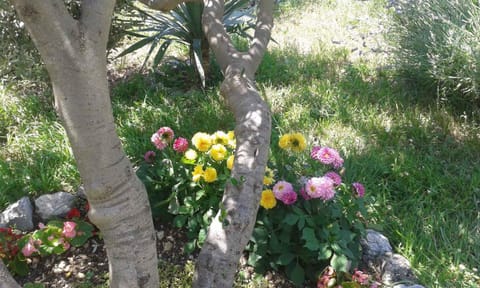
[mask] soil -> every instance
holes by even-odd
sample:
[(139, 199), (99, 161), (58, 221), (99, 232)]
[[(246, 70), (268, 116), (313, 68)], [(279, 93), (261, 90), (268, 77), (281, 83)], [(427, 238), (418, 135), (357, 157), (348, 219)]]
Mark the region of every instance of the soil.
[[(24, 277), (15, 276), (15, 280), (22, 286), (28, 283), (43, 284), (45, 288), (71, 288), (78, 287), (91, 288), (99, 286), (105, 287), (108, 280), (108, 261), (103, 241), (98, 237), (93, 237), (81, 247), (73, 247), (63, 254), (59, 255), (53, 255), (46, 257), (33, 257), (28, 260), (29, 270), (29, 274)], [(186, 233), (167, 224), (156, 223), (155, 226), (157, 233), (157, 252), (160, 260), (171, 264), (184, 266), (188, 261), (195, 261), (199, 251), (195, 251), (192, 254), (188, 255), (183, 252), (183, 248), (187, 241)], [(282, 275), (274, 272), (267, 272), (264, 277), (269, 281), (269, 287), (278, 287), (291, 288), (295, 287)], [(252, 276), (254, 274), (253, 267), (246, 265), (246, 259), (244, 255), (241, 260), (239, 269), (243, 274)]]

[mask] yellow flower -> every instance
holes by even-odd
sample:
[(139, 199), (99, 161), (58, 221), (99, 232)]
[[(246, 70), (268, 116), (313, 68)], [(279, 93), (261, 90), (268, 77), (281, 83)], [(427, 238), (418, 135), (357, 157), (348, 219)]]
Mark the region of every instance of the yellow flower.
[(192, 149), (188, 149), (185, 153), (184, 155), (186, 159), (191, 160), (195, 160), (197, 157), (197, 153), (196, 151)]
[(306, 147), (306, 140), (304, 136), (300, 133), (293, 133), (295, 134), (290, 134), (290, 144), (291, 149), (295, 152), (299, 152), (303, 151)]
[(210, 150), (210, 157), (216, 161), (220, 161), (224, 160), (227, 154), (227, 150), (224, 145), (220, 144), (216, 144), (212, 146)]
[(234, 155), (233, 155), (229, 156), (229, 157), (226, 162), (227, 168), (231, 170), (233, 168), (234, 160)]
[(214, 144), (218, 144), (227, 145), (229, 140), (228, 137), (228, 136), (225, 132), (221, 131), (217, 131), (212, 135), (213, 141)]
[(193, 171), (192, 172), (193, 177), (192, 178), (194, 182), (198, 182), (204, 175), (205, 172), (207, 172), (203, 170), (203, 166), (201, 165), (196, 165)]
[(266, 209), (270, 209), (276, 206), (276, 200), (273, 191), (270, 189), (269, 189), (262, 191), (262, 193), (260, 203), (261, 206)]
[(228, 131), (227, 135), (228, 141), (228, 146), (234, 149), (235, 147), (236, 149), (236, 140), (235, 136), (234, 131)]
[(207, 152), (210, 148), (212, 144), (212, 141), (211, 136), (205, 133), (201, 132), (197, 132), (192, 138), (192, 142), (195, 147), (200, 151), (203, 152)]
[(289, 134), (285, 134), (280, 137), (278, 145), (279, 145), (279, 147), (285, 150), (290, 149), (291, 147), (291, 135)]
[(211, 167), (207, 167), (205, 170), (203, 175), (204, 177), (205, 182), (211, 183), (217, 180), (217, 172), (215, 168)]
[(264, 176), (263, 180), (263, 184), (266, 186), (268, 186), (272, 184), (274, 180), (273, 178), (268, 177)]

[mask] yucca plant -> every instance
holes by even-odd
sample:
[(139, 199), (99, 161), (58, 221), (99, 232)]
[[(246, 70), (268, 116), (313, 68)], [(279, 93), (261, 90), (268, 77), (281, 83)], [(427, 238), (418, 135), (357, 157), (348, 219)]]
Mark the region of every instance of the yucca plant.
[[(201, 21), (203, 9), (203, 2), (187, 2), (179, 5), (174, 9), (166, 13), (144, 9), (134, 6), (136, 13), (130, 20), (137, 28), (125, 32), (127, 34), (141, 39), (116, 56), (121, 57), (149, 45), (150, 47), (145, 58), (142, 68), (146, 65), (151, 56), (154, 55), (152, 66), (154, 67), (158, 66), (171, 44), (175, 42), (182, 44), (188, 47), (190, 61), (194, 66), (200, 78), (203, 88), (205, 85), (205, 80), (210, 68), (209, 46), (202, 29)], [(252, 9), (249, 5), (249, 0), (229, 0), (225, 2), (225, 10), (223, 19), (227, 32), (235, 34), (241, 37), (251, 37), (247, 34), (247, 30), (254, 27)]]

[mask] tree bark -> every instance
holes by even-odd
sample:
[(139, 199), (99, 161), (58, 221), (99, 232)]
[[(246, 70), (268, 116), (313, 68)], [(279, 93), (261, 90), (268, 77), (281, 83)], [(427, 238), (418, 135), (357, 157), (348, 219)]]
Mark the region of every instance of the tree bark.
[(262, 99), (255, 87), (254, 76), (270, 38), (270, 32), (273, 26), (273, 0), (263, 0), (260, 4), (255, 34), (250, 49), (245, 53), (240, 53), (235, 49), (222, 24), (224, 5), (224, 0), (206, 0), (203, 17), (203, 27), (211, 47), (223, 72), (225, 78), (221, 86), (221, 94), (234, 114), (236, 122), (235, 131), (237, 145), (232, 177), (238, 180), (238, 185), (227, 183), (221, 205), (221, 209), (211, 224), (196, 265), (193, 287), (232, 287), (239, 260), (245, 247), (249, 240), (254, 227), (263, 185), (263, 177), (268, 158), (271, 129), (271, 117), (268, 105)]
[(4, 264), (2, 260), (0, 260), (0, 288), (21, 288), (21, 287), (13, 278), (9, 272), (7, 268)]
[(18, 13), (28, 30), (45, 63), (51, 79), (55, 98), (55, 106), (66, 130), (85, 188), (90, 207), (89, 218), (101, 231), (105, 244), (109, 261), (110, 287), (159, 287), (155, 233), (146, 190), (133, 171), (132, 166), (122, 149), (119, 137), (116, 133), (107, 80), (106, 61), (106, 48), (111, 18), (115, 4), (115, 0), (82, 0), (80, 19), (76, 20), (69, 15), (62, 0), (44, 0), (40, 1), (12, 0)]

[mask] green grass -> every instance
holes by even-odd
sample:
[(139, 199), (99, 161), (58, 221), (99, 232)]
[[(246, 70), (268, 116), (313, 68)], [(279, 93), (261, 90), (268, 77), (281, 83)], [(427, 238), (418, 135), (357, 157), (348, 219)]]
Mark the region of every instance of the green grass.
[[(292, 45), (273, 47), (265, 56), (257, 77), (259, 88), (272, 109), (274, 120), (273, 129), (282, 132), (301, 131), (310, 139), (339, 149), (346, 158), (346, 178), (362, 181), (375, 202), (371, 207), (371, 225), (381, 229), (391, 241), (396, 251), (409, 258), (424, 287), (479, 287), (480, 259), (480, 125), (469, 116), (451, 111), (448, 107), (436, 105), (417, 97), (415, 90), (398, 84), (395, 71), (377, 66), (376, 62), (351, 61), (349, 50), (326, 45), (315, 45), (315, 50), (307, 53)], [(79, 177), (63, 130), (58, 123), (50, 105), (32, 97), (16, 97), (7, 90), (1, 94), (0, 125), (0, 208), (23, 195), (35, 195), (59, 190), (74, 190), (79, 184)], [(114, 87), (112, 99), (118, 131), (127, 153), (135, 164), (141, 160), (145, 151), (152, 149), (149, 136), (160, 126), (171, 126), (178, 134), (189, 135), (197, 131), (211, 132), (220, 129), (228, 130), (233, 127), (233, 118), (223, 105), (218, 93), (218, 85), (214, 85), (204, 93), (194, 88), (178, 73), (170, 74), (135, 75)], [(344, 0), (340, 6), (307, 6), (318, 10), (330, 8), (340, 13), (348, 13), (341, 7), (348, 7)], [(376, 15), (379, 7), (361, 6)], [(293, 1), (291, 7), (300, 7)], [(176, 268), (190, 271), (188, 267)]]

